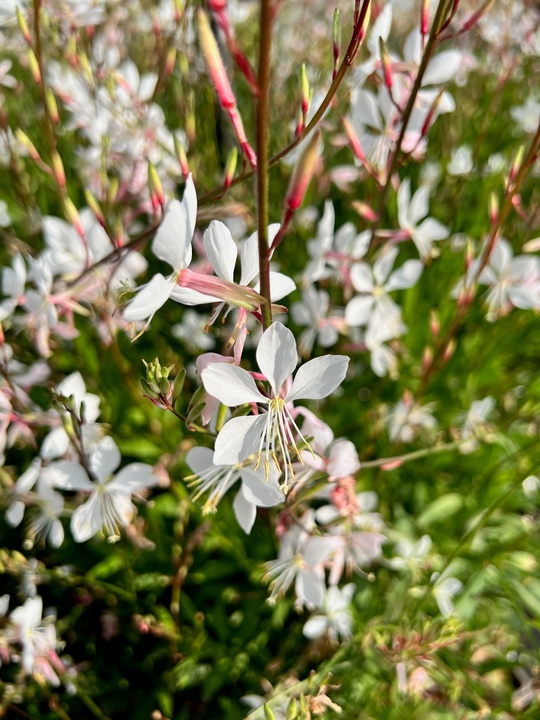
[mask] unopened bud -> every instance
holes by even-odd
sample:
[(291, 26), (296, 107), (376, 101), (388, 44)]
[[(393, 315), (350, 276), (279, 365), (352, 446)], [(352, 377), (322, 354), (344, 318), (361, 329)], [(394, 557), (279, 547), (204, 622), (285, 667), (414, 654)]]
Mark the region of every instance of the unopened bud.
[(524, 146), (520, 146), (513, 161), (509, 173), (507, 186), (510, 187), (513, 183), (520, 168), (523, 160), (524, 152)]
[(167, 78), (172, 74), (175, 65), (177, 53), (175, 46), (171, 46), (168, 51), (166, 57), (164, 67), (164, 77)]
[(422, 0), (421, 11), (421, 16), (420, 31), (423, 36), (427, 36), (429, 29), (429, 7), (430, 5), (429, 0)]
[(99, 223), (103, 226), (106, 224), (104, 215), (96, 199), (89, 189), (85, 189), (85, 195), (86, 201)]
[(66, 197), (64, 201), (64, 205), (66, 216), (68, 220), (75, 228), (80, 237), (85, 241), (86, 239), (86, 234), (81, 220), (78, 212), (75, 206), (69, 197)]
[(496, 224), (498, 218), (499, 210), (499, 205), (497, 196), (492, 192), (489, 198), (489, 219), (492, 226)]
[(17, 22), (25, 40), (31, 46), (31, 37), (27, 22), (21, 11), (19, 6), (17, 6), (16, 9)]
[(42, 81), (41, 73), (37, 59), (37, 58), (33, 50), (29, 47), (27, 52), (29, 65), (32, 75), (36, 84), (41, 85)]
[(296, 698), (292, 698), (287, 708), (286, 716), (286, 720), (296, 720), (298, 717), (298, 702)]
[(438, 337), (440, 330), (440, 323), (438, 315), (435, 310), (431, 310), (430, 315), (430, 331), (434, 340)]
[(264, 707), (264, 714), (265, 720), (276, 720), (276, 717), (269, 704), (265, 702)]
[(227, 8), (228, 0), (208, 0), (208, 6), (211, 11), (218, 13), (223, 12)]
[(301, 69), (300, 80), (301, 102), (301, 109), (304, 123), (309, 111), (310, 99), (310, 92), (309, 81), (307, 77), (306, 69), (305, 64), (302, 64)]
[(469, 237), (467, 240), (465, 252), (465, 270), (468, 271), (474, 258), (474, 246), (472, 241)]
[(184, 0), (173, 0), (174, 20), (177, 23), (182, 19), (185, 3)]
[(313, 135), (310, 141), (299, 160), (294, 170), (285, 199), (285, 205), (289, 210), (294, 211), (299, 208), (303, 200), (307, 188), (312, 177), (319, 154), (320, 138), (320, 131), (316, 131)]
[(357, 134), (352, 125), (347, 118), (344, 117), (343, 120), (344, 128), (352, 148), (354, 154), (360, 162), (365, 163), (366, 161), (366, 156), (363, 149), (360, 141)]
[(210, 77), (218, 95), (219, 101), (223, 108), (228, 109), (236, 106), (236, 100), (229, 82), (216, 40), (212, 31), (207, 17), (203, 10), (199, 9), (197, 13), (199, 36), (202, 50)]
[(456, 347), (456, 343), (455, 339), (451, 339), (446, 347), (444, 351), (443, 358), (443, 362), (447, 362), (453, 355), (455, 351)]
[(433, 361), (433, 352), (432, 347), (426, 346), (423, 353), (422, 362), (422, 370), (424, 373), (428, 370), (431, 365)]
[(160, 206), (163, 211), (165, 203), (163, 188), (157, 171), (153, 163), (149, 162), (148, 167), (148, 181), (152, 205), (155, 214)]
[(183, 176), (187, 179), (190, 173), (188, 162), (184, 146), (181, 140), (178, 136), (174, 135), (174, 142), (176, 154), (181, 170)]
[(115, 201), (116, 201), (119, 189), (119, 178), (116, 176), (112, 176), (109, 181), (109, 185), (107, 195), (107, 201), (109, 205), (114, 205)]
[(393, 82), (391, 68), (390, 58), (384, 41), (381, 36), (379, 39), (379, 46), (385, 84), (389, 91), (391, 90)]
[(29, 138), (21, 129), (17, 129), (15, 134), (17, 139), (24, 147), (28, 152), (31, 158), (35, 161), (41, 160), (39, 153), (35, 146)]
[(233, 147), (228, 156), (225, 168), (224, 181), (224, 187), (228, 189), (230, 187), (233, 180), (237, 164), (238, 152), (237, 148)]
[(47, 108), (52, 122), (56, 125), (59, 121), (59, 115), (58, 108), (54, 94), (50, 88), (47, 88), (46, 93), (46, 98)]
[(370, 206), (365, 203), (361, 201), (353, 201), (352, 204), (353, 209), (363, 218), (371, 222), (375, 222), (380, 218), (377, 214)]
[(66, 180), (64, 168), (63, 163), (60, 156), (56, 150), (52, 150), (52, 164), (54, 175), (59, 186), (63, 191), (66, 187)]
[(337, 7), (334, 11), (333, 20), (333, 59), (334, 61), (333, 74), (334, 79), (338, 70), (339, 61), (341, 49), (341, 19), (339, 10)]

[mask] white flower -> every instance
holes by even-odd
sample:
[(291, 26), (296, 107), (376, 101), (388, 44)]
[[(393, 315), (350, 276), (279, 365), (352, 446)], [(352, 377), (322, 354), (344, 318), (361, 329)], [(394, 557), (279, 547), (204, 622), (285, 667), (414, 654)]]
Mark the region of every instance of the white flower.
[(472, 149), (468, 145), (464, 145), (452, 150), (450, 161), (447, 167), (447, 171), (450, 175), (459, 176), (468, 175), (473, 169), (474, 165), (473, 160)]
[(167, 277), (158, 272), (148, 284), (140, 287), (135, 296), (124, 309), (123, 315), (126, 321), (131, 322), (145, 321), (147, 326), (158, 309), (162, 307), (169, 298), (187, 304), (193, 304), (193, 300), (201, 297), (199, 293), (177, 286), (178, 277), (182, 270), (188, 267), (192, 258), (192, 239), (195, 228), (197, 211), (197, 199), (194, 185), (190, 175), (187, 181), (182, 203), (175, 199), (169, 204), (163, 220), (152, 243), (152, 250), (155, 255), (173, 268), (173, 273)]
[(256, 470), (252, 467), (240, 465), (225, 466), (213, 464), (214, 454), (209, 448), (198, 447), (190, 449), (185, 460), (197, 476), (190, 484), (196, 486), (197, 491), (193, 499), (197, 500), (202, 494), (209, 492), (209, 496), (203, 507), (203, 514), (214, 511), (217, 505), (228, 490), (240, 479), (241, 487), (233, 503), (234, 512), (240, 525), (246, 534), (250, 533), (256, 518), (256, 507), (272, 507), (284, 501), (285, 497), (279, 486), (278, 480), (280, 473), (274, 465), (270, 466), (269, 478), (265, 478), (263, 469)]
[(367, 325), (372, 329), (390, 324), (393, 319), (401, 317), (401, 311), (394, 301), (388, 296), (390, 292), (413, 287), (417, 282), (422, 272), (423, 266), (419, 260), (408, 260), (399, 268), (392, 272), (399, 250), (395, 246), (385, 248), (379, 255), (372, 268), (366, 262), (360, 262), (353, 265), (350, 272), (351, 281), (355, 289), (361, 294), (354, 297), (345, 308), (345, 322), (352, 327)]
[(329, 307), (329, 294), (324, 290), (317, 291), (311, 284), (304, 290), (301, 301), (293, 304), (290, 309), (292, 318), (297, 325), (308, 327), (300, 336), (298, 349), (301, 356), (310, 355), (315, 341), (323, 348), (331, 347), (337, 342), (339, 335), (339, 330), (344, 324), (343, 318), (338, 316), (326, 317)]
[(350, 610), (350, 605), (355, 589), (355, 585), (351, 583), (340, 589), (336, 586), (331, 586), (326, 592), (323, 607), (324, 614), (318, 614), (310, 618), (304, 626), (303, 631), (304, 636), (310, 639), (320, 638), (326, 631), (331, 639), (347, 638), (351, 636), (353, 619)]
[(535, 98), (530, 95), (522, 106), (515, 106), (510, 109), (510, 113), (513, 120), (520, 125), (525, 133), (531, 133), (535, 132), (540, 121), (540, 102)]
[(50, 661), (60, 662), (56, 654), (56, 631), (53, 623), (42, 620), (42, 611), (43, 605), (41, 597), (28, 598), (23, 605), (13, 610), (9, 617), (11, 624), (8, 629), (8, 637), (22, 645), (22, 667), (26, 673), (44, 677), (55, 686), (61, 684), (53, 668)]
[(514, 258), (512, 248), (507, 240), (500, 238), (491, 252), (488, 264), (482, 271), (478, 279), (479, 283), (491, 286), (487, 299), (489, 310), (487, 319), (491, 321), (495, 320), (499, 314), (504, 314), (512, 305), (522, 309), (540, 309), (540, 257), (522, 255)]
[(267, 398), (256, 386), (253, 377), (245, 370), (234, 365), (226, 364), (211, 365), (202, 372), (202, 380), (207, 391), (227, 406), (234, 406), (250, 403), (266, 406), (267, 412), (229, 420), (219, 434), (215, 446), (215, 463), (222, 465), (232, 465), (240, 463), (253, 454), (257, 454), (256, 468), (264, 451), (264, 466), (267, 473), (271, 459), (277, 461), (278, 453), (282, 454), (285, 465), (285, 486), (288, 479), (288, 471), (292, 463), (289, 445), (299, 457), (293, 430), (303, 439), (287, 405), (295, 400), (302, 399), (319, 400), (331, 394), (344, 379), (349, 360), (346, 356), (323, 356), (312, 360), (300, 367), (290, 388), (287, 382), (299, 361), (293, 333), (277, 321), (267, 329), (261, 338), (256, 354), (258, 365), (271, 386), (271, 395)]
[(431, 254), (433, 241), (438, 241), (447, 238), (449, 234), (448, 228), (433, 218), (426, 218), (429, 211), (429, 188), (425, 186), (420, 187), (411, 199), (410, 182), (408, 178), (400, 183), (397, 199), (398, 203), (398, 218), (401, 229), (406, 231), (416, 246), (422, 259), (426, 258)]
[(437, 422), (432, 413), (434, 407), (433, 403), (422, 406), (416, 403), (409, 397), (399, 401), (395, 406), (394, 406), (386, 419), (388, 427), (389, 437), (392, 442), (397, 441), (408, 443), (412, 442), (419, 434), (423, 433), (427, 435), (431, 434), (437, 428)]
[(92, 482), (83, 468), (75, 463), (63, 462), (55, 464), (55, 476), (53, 481), (56, 487), (66, 490), (87, 492), (91, 493), (89, 499), (74, 511), (71, 521), (71, 531), (76, 542), (84, 542), (103, 530), (110, 539), (117, 539), (120, 527), (129, 525), (135, 509), (131, 501), (131, 496), (140, 490), (155, 486), (160, 480), (152, 474), (153, 468), (149, 464), (133, 463), (123, 468), (115, 477), (111, 474), (118, 466), (122, 457), (112, 437), (104, 437), (89, 457), (89, 466), (92, 474), (96, 481)]
[(453, 576), (439, 575), (439, 573), (434, 573), (430, 581), (434, 583), (433, 590), (433, 594), (442, 615), (446, 618), (453, 614), (454, 610), (453, 598), (460, 592), (463, 586), (462, 582)]

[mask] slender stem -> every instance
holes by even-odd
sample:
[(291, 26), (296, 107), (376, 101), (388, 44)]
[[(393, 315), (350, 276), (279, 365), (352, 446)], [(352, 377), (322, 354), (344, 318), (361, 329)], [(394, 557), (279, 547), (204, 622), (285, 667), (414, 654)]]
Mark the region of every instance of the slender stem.
[[(329, 107), (348, 71), (353, 63), (365, 34), (366, 16), (372, 0), (364, 0), (360, 14), (353, 28), (352, 36), (337, 73), (322, 102), (310, 121), (302, 131), (282, 150), (268, 160), (268, 168), (273, 167), (294, 150), (317, 126)], [(232, 187), (242, 183), (254, 176), (254, 170), (249, 170), (237, 176), (227, 187), (223, 185), (211, 191), (199, 198), (199, 205), (203, 205), (218, 199)]]
[(369, 461), (361, 461), (361, 469), (375, 468), (396, 463), (403, 464), (407, 462), (439, 453), (451, 451), (460, 447), (466, 441), (462, 439), (457, 441), (429, 448), (420, 449), (406, 454)]
[(272, 0), (261, 0), (260, 23), (259, 57), (258, 78), (259, 94), (256, 113), (256, 143), (257, 165), (256, 174), (258, 242), (260, 285), (260, 294), (264, 297), (266, 302), (261, 305), (261, 311), (264, 330), (272, 324), (270, 284), (270, 254), (268, 244), (268, 162), (269, 116), (270, 68), (271, 36), (273, 15)]

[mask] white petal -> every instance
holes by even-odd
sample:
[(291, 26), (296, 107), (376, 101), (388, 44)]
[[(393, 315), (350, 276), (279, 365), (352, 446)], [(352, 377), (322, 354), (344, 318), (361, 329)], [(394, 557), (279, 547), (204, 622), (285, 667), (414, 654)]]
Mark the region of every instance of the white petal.
[(291, 278), (281, 273), (272, 271), (270, 274), (270, 278), (271, 298), (272, 302), (276, 302), (288, 295), (296, 289), (296, 285)]
[(240, 463), (258, 451), (261, 437), (267, 421), (266, 412), (260, 415), (235, 418), (228, 421), (220, 432), (215, 443), (214, 464), (219, 465), (230, 465)]
[(243, 484), (246, 498), (260, 507), (272, 507), (284, 501), (285, 497), (275, 479), (270, 475), (267, 482), (263, 475), (248, 468), (243, 468), (239, 471)]
[(182, 202), (185, 213), (187, 226), (186, 228), (189, 241), (189, 247), (191, 253), (191, 239), (195, 231), (197, 215), (197, 196), (191, 173), (187, 179)]
[(348, 303), (345, 309), (345, 322), (351, 327), (356, 327), (367, 324), (369, 320), (373, 306), (374, 301), (372, 296), (368, 295), (364, 296), (356, 296)]
[(463, 61), (463, 54), (457, 50), (450, 50), (438, 54), (430, 61), (423, 78), (422, 85), (443, 84), (454, 79)]
[(23, 518), (24, 514), (25, 504), (21, 501), (15, 501), (9, 505), (5, 515), (6, 522), (12, 527), (17, 527), (21, 522)]
[(295, 586), (297, 597), (316, 607), (321, 607), (323, 604), (325, 587), (324, 583), (318, 576), (311, 572), (300, 570), (298, 573)]
[(382, 286), (386, 281), (395, 263), (399, 251), (397, 247), (393, 246), (394, 247), (386, 247), (378, 256), (373, 267), (373, 273), (377, 283)]
[(122, 492), (129, 495), (134, 493), (141, 489), (146, 488), (154, 487), (159, 483), (159, 479), (153, 472), (153, 466), (143, 463), (131, 463), (118, 472), (117, 474), (108, 486), (109, 491)]
[(90, 466), (93, 473), (100, 482), (105, 482), (108, 478), (120, 464), (121, 458), (120, 452), (116, 444), (112, 438), (108, 436), (101, 440), (90, 456)]
[(206, 254), (216, 274), (223, 279), (234, 282), (234, 271), (238, 252), (237, 247), (228, 228), (221, 222), (216, 220), (211, 222), (203, 237), (203, 241)]
[(139, 289), (134, 297), (128, 304), (123, 312), (124, 319), (128, 322), (144, 321), (153, 316), (158, 309), (162, 307), (171, 295), (175, 287), (175, 285), (171, 278), (166, 278), (158, 272), (149, 283)]
[(194, 447), (189, 450), (186, 456), (186, 462), (195, 475), (200, 475), (210, 468), (214, 466), (213, 459), (214, 455), (213, 451), (205, 447)]
[(215, 363), (204, 369), (201, 376), (206, 391), (211, 395), (227, 406), (236, 406), (244, 403), (259, 402), (269, 402), (256, 387), (254, 379), (246, 370), (227, 363)]
[(294, 370), (298, 361), (298, 356), (296, 348), (296, 344), (293, 333), (280, 322), (275, 322), (263, 333), (256, 352), (257, 362), (262, 372), (270, 383), (275, 395), (279, 395), (281, 387)]
[(420, 220), (424, 218), (428, 214), (429, 208), (429, 188), (425, 186), (421, 186), (415, 193), (410, 203), (408, 215), (410, 224), (416, 226)]
[(188, 238), (188, 224), (184, 205), (174, 198), (168, 206), (163, 220), (157, 231), (152, 244), (152, 251), (158, 258), (168, 263), (176, 272), (187, 265), (184, 264), (185, 260), (187, 245), (191, 245), (191, 234)]
[(53, 548), (57, 548), (61, 546), (63, 542), (64, 538), (64, 530), (61, 522), (58, 518), (52, 521), (50, 529), (48, 535), (48, 540), (50, 544)]
[(47, 460), (55, 459), (65, 455), (69, 448), (69, 438), (62, 426), (52, 429), (45, 438), (41, 446), (40, 451), (41, 457)]
[(397, 270), (391, 275), (385, 288), (388, 293), (395, 290), (411, 288), (416, 284), (423, 271), (423, 265), (421, 261), (417, 260), (408, 260)]
[(407, 229), (409, 225), (409, 216), (410, 194), (410, 181), (408, 178), (400, 183), (397, 195), (398, 217), (399, 224), (402, 229)]
[(241, 488), (241, 490), (237, 493), (233, 503), (233, 508), (238, 522), (246, 534), (250, 534), (252, 528), (256, 518), (256, 506), (245, 497)]
[(81, 490), (84, 491), (90, 491), (94, 489), (94, 485), (90, 480), (86, 472), (81, 466), (76, 463), (70, 462), (58, 462), (50, 465), (47, 469), (47, 473), (53, 486), (64, 490), (75, 491)]
[(356, 473), (360, 467), (360, 464), (357, 451), (353, 443), (348, 440), (338, 440), (332, 446), (330, 453), (330, 460), (327, 466), (327, 470), (328, 474), (338, 478), (342, 478)]
[(321, 399), (331, 394), (341, 383), (345, 377), (349, 361), (348, 356), (333, 356), (328, 355), (311, 360), (300, 367), (295, 377), (291, 391), (287, 397), (287, 401), (299, 399)]
[(303, 632), (304, 636), (310, 639), (315, 639), (319, 638), (323, 635), (326, 630), (328, 626), (328, 622), (326, 616), (321, 615), (317, 615), (309, 619), (305, 624), (303, 628)]
[(372, 293), (374, 288), (373, 274), (370, 266), (363, 262), (361, 263), (356, 263), (351, 267), (350, 272), (351, 281), (355, 289), (359, 292), (368, 293)]
[(88, 500), (74, 511), (71, 520), (70, 527), (74, 540), (79, 543), (87, 541), (101, 530), (101, 519), (103, 514), (101, 508), (102, 502), (102, 496), (94, 492)]

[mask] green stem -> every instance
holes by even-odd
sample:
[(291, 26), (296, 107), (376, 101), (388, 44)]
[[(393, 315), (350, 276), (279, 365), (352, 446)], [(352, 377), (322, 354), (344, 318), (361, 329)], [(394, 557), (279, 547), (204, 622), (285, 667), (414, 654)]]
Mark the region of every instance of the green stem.
[(264, 297), (266, 302), (261, 306), (261, 310), (264, 330), (272, 324), (270, 277), (270, 256), (268, 242), (268, 163), (269, 118), (270, 68), (271, 38), (273, 11), (271, 0), (261, 0), (259, 54), (258, 83), (260, 92), (257, 104), (256, 119), (256, 146), (257, 162), (256, 177), (257, 199), (257, 217), (260, 287), (260, 294)]

